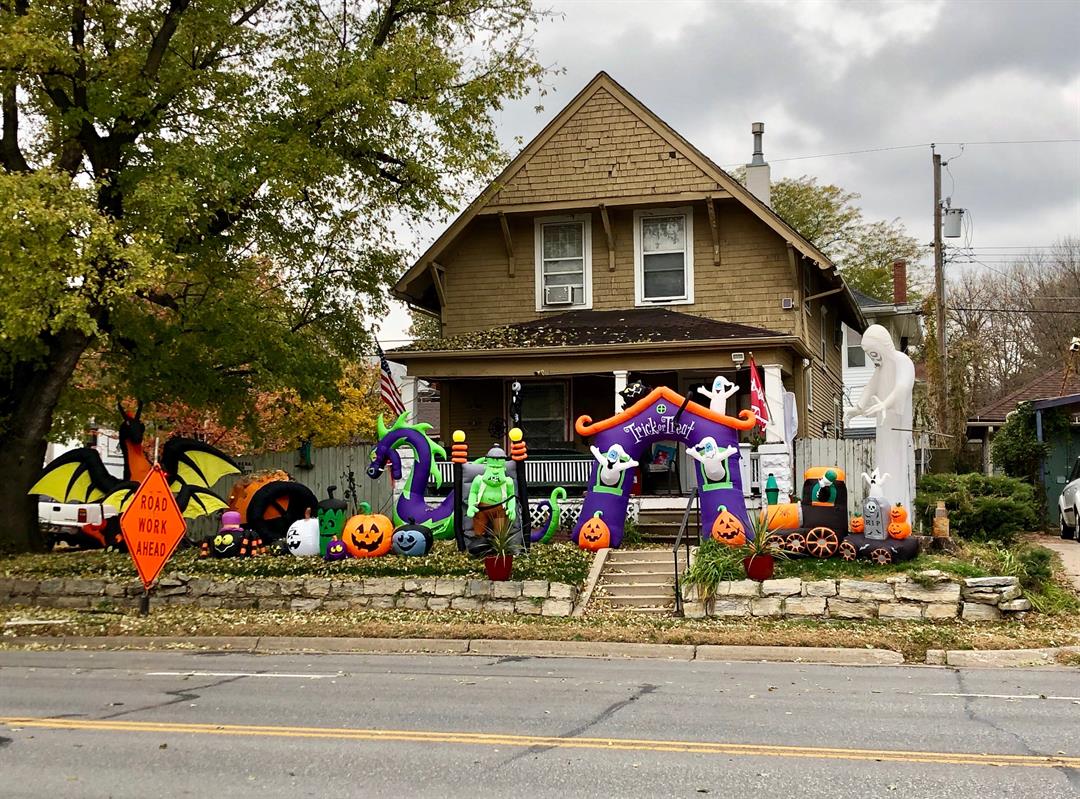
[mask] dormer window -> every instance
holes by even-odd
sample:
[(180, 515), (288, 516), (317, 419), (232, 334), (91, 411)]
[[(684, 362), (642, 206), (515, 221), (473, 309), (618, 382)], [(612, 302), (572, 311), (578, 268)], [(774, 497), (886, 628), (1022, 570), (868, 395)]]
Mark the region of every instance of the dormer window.
[(634, 212), (635, 239), (636, 299), (638, 305), (655, 304), (687, 304), (693, 302), (693, 216), (691, 208), (676, 208)]
[(540, 218), (536, 222), (536, 310), (565, 310), (573, 308), (588, 308), (591, 304), (590, 290), (591, 278), (591, 220), (588, 214)]

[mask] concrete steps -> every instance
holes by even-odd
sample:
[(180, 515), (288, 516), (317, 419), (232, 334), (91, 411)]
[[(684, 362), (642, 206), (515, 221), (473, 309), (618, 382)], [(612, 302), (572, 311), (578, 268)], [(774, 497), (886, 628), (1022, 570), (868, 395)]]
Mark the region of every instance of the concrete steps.
[[(644, 613), (669, 614), (674, 608), (673, 573), (675, 562), (670, 550), (659, 549), (655, 550), (612, 550), (609, 554), (599, 581), (597, 599), (606, 607)], [(680, 553), (679, 562), (680, 573), (685, 567), (685, 554)]]

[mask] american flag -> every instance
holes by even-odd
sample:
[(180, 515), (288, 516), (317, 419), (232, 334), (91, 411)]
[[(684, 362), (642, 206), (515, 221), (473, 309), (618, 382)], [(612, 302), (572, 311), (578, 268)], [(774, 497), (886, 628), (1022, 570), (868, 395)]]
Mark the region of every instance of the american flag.
[(380, 362), (380, 389), (381, 397), (396, 417), (405, 412), (405, 406), (400, 392), (395, 382), (391, 372), (389, 363), (380, 344), (376, 341), (377, 354)]

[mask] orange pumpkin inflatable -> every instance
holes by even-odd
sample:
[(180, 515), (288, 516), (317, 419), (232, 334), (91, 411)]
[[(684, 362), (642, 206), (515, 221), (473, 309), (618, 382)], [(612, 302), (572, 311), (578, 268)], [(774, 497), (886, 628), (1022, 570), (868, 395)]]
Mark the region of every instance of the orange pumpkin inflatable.
[(259, 490), (270, 483), (290, 480), (290, 476), (282, 470), (266, 470), (245, 475), (235, 483), (227, 499), (230, 509), (237, 511), (241, 514), (241, 524), (247, 524), (247, 511), (250, 501)]
[(342, 532), (342, 540), (348, 553), (355, 558), (367, 558), (384, 556), (391, 550), (392, 544), (393, 524), (389, 518), (380, 514), (363, 513), (351, 517), (347, 520)]
[(906, 522), (891, 521), (887, 526), (886, 531), (889, 537), (899, 541), (907, 538), (911, 535), (912, 531), (911, 525)]
[(745, 528), (739, 519), (728, 511), (725, 506), (720, 506), (720, 511), (711, 529), (711, 537), (720, 543), (730, 546), (741, 546), (746, 543)]
[(857, 514), (851, 519), (850, 526), (850, 532), (857, 534), (862, 534), (865, 530), (865, 520), (861, 514)]
[(802, 527), (802, 510), (800, 505), (796, 503), (781, 503), (783, 504), (772, 505), (762, 509), (762, 515), (767, 514), (768, 528), (773, 531), (794, 530)]
[(608, 526), (603, 520), (601, 511), (596, 511), (592, 517), (581, 528), (578, 539), (579, 548), (592, 551), (610, 547), (610, 530)]
[(899, 503), (892, 507), (889, 512), (889, 516), (890, 522), (902, 523), (906, 522), (908, 517), (906, 509)]

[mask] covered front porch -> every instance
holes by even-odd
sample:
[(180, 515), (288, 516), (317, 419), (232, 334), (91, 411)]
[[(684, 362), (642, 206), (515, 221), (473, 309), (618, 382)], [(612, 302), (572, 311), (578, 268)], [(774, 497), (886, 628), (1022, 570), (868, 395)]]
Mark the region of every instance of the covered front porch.
[[(755, 360), (763, 381), (772, 420), (763, 432), (756, 430), (741, 442), (738, 463), (746, 495), (760, 494), (764, 474), (775, 473), (782, 486), (790, 481), (789, 441), (793, 438), (802, 359), (795, 338), (760, 329), (703, 319), (656, 309), (641, 309), (647, 312), (590, 312), (585, 330), (554, 317), (543, 321), (546, 335), (558, 329), (565, 344), (556, 345), (545, 335), (533, 347), (515, 340), (512, 345), (474, 347), (397, 350), (388, 357), (406, 363), (410, 374), (438, 384), (440, 393), (440, 428), (445, 439), (453, 430), (464, 430), (472, 458), (483, 454), (493, 443), (505, 447), (508, 429), (521, 426), (529, 448), (528, 477), (538, 490), (559, 485), (578, 496), (585, 491), (594, 461), (587, 442), (574, 434), (574, 421), (583, 415), (599, 422), (624, 408), (624, 391), (638, 381), (648, 387), (667, 386), (699, 405), (710, 406), (710, 399), (697, 389), (710, 389), (719, 375), (738, 387), (722, 409), (729, 415), (750, 407), (750, 360)], [(683, 444), (673, 441), (655, 443), (635, 471), (633, 492), (645, 509), (680, 509), (697, 482), (694, 465)], [(638, 325), (653, 324), (639, 336), (669, 339), (627, 342), (627, 318), (636, 316)], [(671, 330), (673, 322), (691, 321), (678, 336)], [(593, 339), (607, 335), (607, 344)], [(539, 326), (540, 322), (512, 327)]]

